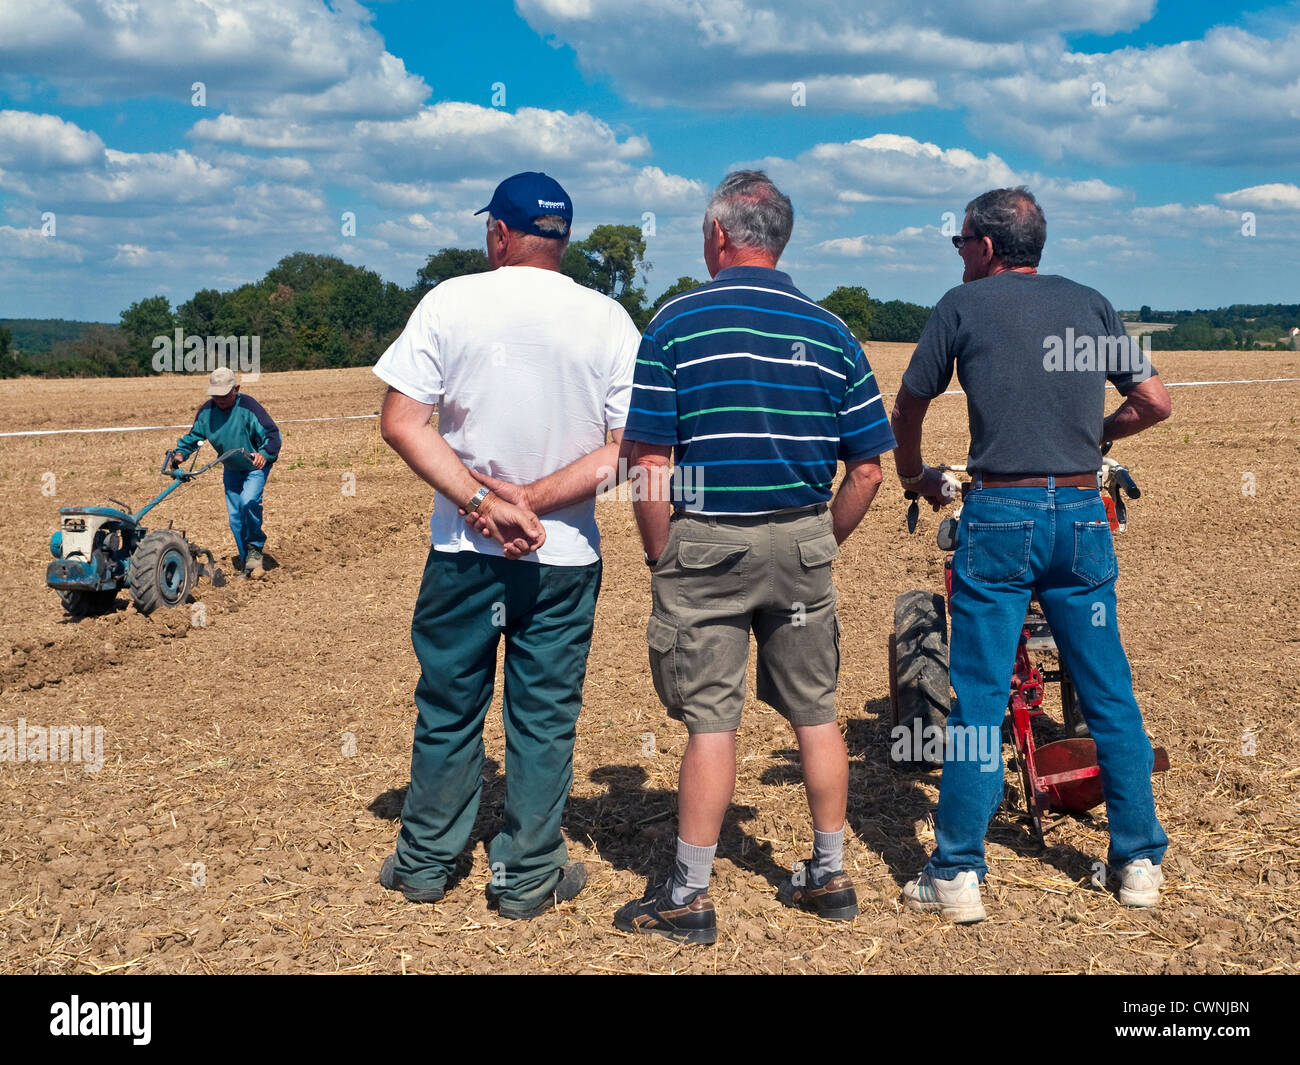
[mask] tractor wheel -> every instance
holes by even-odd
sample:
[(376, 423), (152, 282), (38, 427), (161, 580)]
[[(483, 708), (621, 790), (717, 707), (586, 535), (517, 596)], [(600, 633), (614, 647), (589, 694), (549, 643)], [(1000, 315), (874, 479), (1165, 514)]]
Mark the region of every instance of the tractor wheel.
[(1077, 690), (1063, 662), (1060, 667), (1060, 687), (1065, 733), (1067, 738), (1089, 738), (1091, 733), (1080, 711)]
[(117, 593), (115, 589), (92, 591), (75, 589), (58, 591), (59, 598), (66, 613), (73, 617), (84, 617), (97, 616), (111, 612), (114, 607)]
[[(891, 759), (898, 765), (941, 765), (946, 721), (951, 705), (945, 604), (942, 596), (922, 590), (912, 590), (897, 597), (895, 603), (895, 629), (891, 649), (891, 703), (897, 706), (895, 725), (908, 729), (909, 743), (891, 744)], [(906, 750), (907, 757), (896, 757), (898, 750)]]
[(187, 541), (177, 532), (170, 530), (157, 530), (147, 534), (140, 542), (131, 556), (127, 574), (128, 582), (137, 609), (147, 615), (160, 606), (174, 608), (187, 600), (194, 585), (196, 576), (194, 562)]

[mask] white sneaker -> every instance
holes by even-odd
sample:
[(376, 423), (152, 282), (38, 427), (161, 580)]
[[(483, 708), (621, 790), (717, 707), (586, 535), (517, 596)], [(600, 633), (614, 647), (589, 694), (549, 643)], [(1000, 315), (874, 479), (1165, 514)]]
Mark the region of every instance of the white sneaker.
[(938, 912), (945, 918), (959, 924), (973, 923), (985, 920), (987, 915), (981, 899), (979, 881), (976, 872), (970, 869), (949, 880), (932, 877), (928, 872), (922, 872), (918, 878), (905, 884), (902, 893), (905, 905), (910, 909), (920, 912)]
[(1124, 905), (1132, 907), (1156, 907), (1159, 901), (1159, 890), (1163, 882), (1163, 874), (1159, 864), (1153, 864), (1150, 859), (1140, 859), (1129, 863), (1120, 870), (1121, 887), (1119, 893), (1119, 900)]

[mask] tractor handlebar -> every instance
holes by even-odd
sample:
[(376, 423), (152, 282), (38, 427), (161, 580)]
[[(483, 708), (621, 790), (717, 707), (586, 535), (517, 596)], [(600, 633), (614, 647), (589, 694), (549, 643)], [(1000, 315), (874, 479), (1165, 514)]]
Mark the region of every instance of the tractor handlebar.
[(201, 475), (234, 455), (242, 455), (251, 461), (253, 453), (243, 448), (237, 448), (228, 450), (206, 465), (196, 470), (185, 470), (172, 467), (173, 460), (178, 453), (178, 449), (171, 449), (166, 452), (161, 472), (170, 475), (180, 481), (190, 480)]

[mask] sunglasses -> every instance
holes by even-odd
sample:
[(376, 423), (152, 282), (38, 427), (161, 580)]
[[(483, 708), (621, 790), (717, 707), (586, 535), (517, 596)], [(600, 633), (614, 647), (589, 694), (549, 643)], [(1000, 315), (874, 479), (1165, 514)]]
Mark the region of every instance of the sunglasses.
[(970, 235), (971, 236), (959, 235), (951, 237), (954, 248), (960, 251), (965, 243), (969, 241), (976, 241), (984, 239), (982, 236)]

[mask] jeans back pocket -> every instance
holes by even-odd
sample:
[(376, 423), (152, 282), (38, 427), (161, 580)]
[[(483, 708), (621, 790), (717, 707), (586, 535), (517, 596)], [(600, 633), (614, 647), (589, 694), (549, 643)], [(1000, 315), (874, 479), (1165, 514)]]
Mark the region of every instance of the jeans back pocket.
[(1074, 522), (1074, 555), (1071, 572), (1091, 586), (1098, 586), (1116, 577), (1117, 567), (1111, 531), (1107, 521)]
[(966, 574), (970, 579), (989, 584), (1004, 583), (1021, 577), (1029, 568), (1034, 522), (983, 522), (969, 521), (965, 530)]

